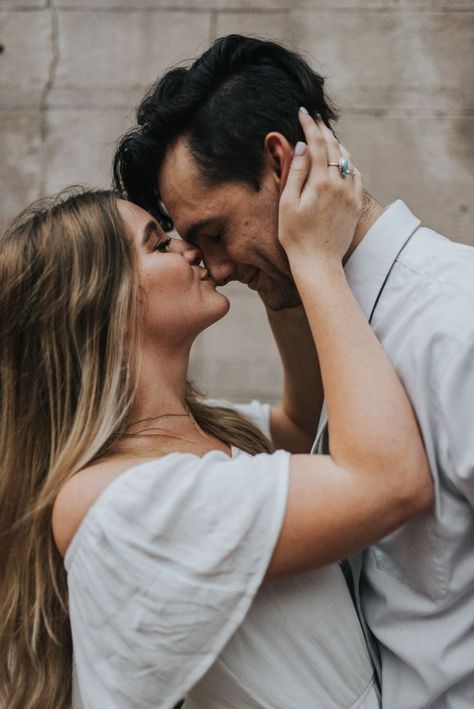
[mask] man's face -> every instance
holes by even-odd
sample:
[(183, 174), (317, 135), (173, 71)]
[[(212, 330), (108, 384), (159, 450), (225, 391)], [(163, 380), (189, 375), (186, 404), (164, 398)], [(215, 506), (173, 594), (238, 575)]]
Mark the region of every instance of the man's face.
[(159, 191), (164, 204), (182, 238), (200, 247), (205, 265), (213, 279), (220, 285), (233, 280), (241, 281), (260, 294), (265, 304), (273, 311), (295, 306), (301, 302), (292, 279), (287, 258), (277, 239), (280, 179), (270, 160), (265, 167), (260, 191), (256, 192), (249, 186), (240, 182), (228, 182), (215, 186), (209, 186), (202, 176), (184, 138), (180, 138), (168, 151), (159, 176)]

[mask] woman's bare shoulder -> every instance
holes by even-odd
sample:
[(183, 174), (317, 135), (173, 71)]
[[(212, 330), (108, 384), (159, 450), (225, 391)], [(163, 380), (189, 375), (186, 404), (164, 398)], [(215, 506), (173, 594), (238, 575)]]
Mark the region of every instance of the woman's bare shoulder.
[(55, 500), (52, 515), (52, 529), (55, 542), (59, 552), (63, 558), (73, 538), (88, 511), (108, 485), (120, 474), (140, 463), (147, 462), (143, 459), (116, 457), (101, 460), (79, 471), (64, 484)]

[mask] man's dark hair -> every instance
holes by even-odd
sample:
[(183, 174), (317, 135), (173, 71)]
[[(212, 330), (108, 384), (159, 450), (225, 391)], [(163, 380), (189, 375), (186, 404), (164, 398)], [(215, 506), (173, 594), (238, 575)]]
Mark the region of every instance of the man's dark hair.
[(336, 110), (324, 93), (324, 78), (312, 70), (299, 55), (275, 43), (237, 35), (229, 35), (218, 40), (188, 68), (172, 68), (151, 89), (137, 108), (137, 126), (122, 138), (115, 153), (113, 167), (115, 187), (127, 198), (153, 213), (167, 230), (173, 225), (163, 211), (157, 187), (157, 179), (166, 152), (180, 136), (184, 136), (204, 179), (211, 185), (227, 181), (241, 181), (259, 191), (263, 164), (264, 137), (271, 131), (281, 132), (292, 145), (304, 138), (298, 119), (298, 108), (304, 105), (312, 115), (319, 113), (327, 125), (337, 118)]

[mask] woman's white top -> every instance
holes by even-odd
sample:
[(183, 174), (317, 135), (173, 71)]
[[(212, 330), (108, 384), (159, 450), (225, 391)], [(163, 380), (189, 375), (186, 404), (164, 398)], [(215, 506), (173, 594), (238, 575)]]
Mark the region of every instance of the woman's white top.
[[(286, 451), (251, 456), (234, 448), (232, 459), (217, 450), (202, 457), (177, 452), (133, 467), (112, 480), (89, 510), (65, 554), (74, 658), (73, 709), (170, 709), (186, 695), (185, 709), (356, 709), (376, 709), (379, 705), (373, 685), (372, 668), (351, 598), (338, 565), (261, 585), (283, 522), (288, 487), (289, 455)], [(237, 409), (252, 418), (268, 434), (268, 407), (255, 402)]]

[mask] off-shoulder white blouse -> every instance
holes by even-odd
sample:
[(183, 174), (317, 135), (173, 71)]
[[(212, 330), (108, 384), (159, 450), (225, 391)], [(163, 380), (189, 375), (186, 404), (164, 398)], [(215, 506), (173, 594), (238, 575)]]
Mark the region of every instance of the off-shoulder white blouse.
[[(112, 481), (89, 510), (65, 554), (74, 658), (73, 709), (170, 709), (186, 695), (185, 709), (294, 709), (378, 708), (371, 665), (354, 608), (342, 574), (338, 565), (260, 586), (281, 528), (287, 498), (289, 455), (286, 451), (252, 456), (234, 449), (232, 458), (217, 450), (202, 457), (178, 453), (132, 467)], [(254, 403), (240, 408), (268, 433), (268, 407)]]

